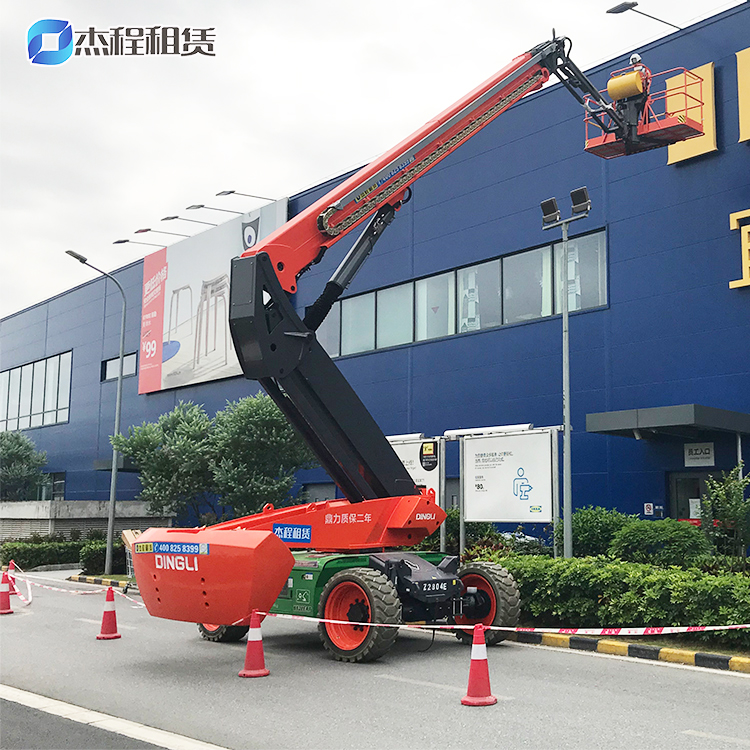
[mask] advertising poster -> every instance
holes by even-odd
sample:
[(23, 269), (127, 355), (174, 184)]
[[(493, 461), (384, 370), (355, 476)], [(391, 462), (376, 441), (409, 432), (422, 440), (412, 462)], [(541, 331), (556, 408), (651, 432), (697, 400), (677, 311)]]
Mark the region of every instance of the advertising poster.
[(470, 437), (464, 438), (462, 472), (464, 487), (464, 516), (466, 521), (509, 522), (551, 522), (553, 489), (552, 472), (552, 432), (544, 430), (523, 433)]
[(437, 440), (423, 440), (391, 442), (391, 445), (411, 477), (416, 484), (434, 490), (436, 499), (441, 506), (440, 487), (441, 468), (439, 464), (439, 444)]
[(139, 393), (147, 393), (240, 375), (241, 369), (232, 344), (228, 321), (231, 261), (283, 224), (287, 216), (287, 200), (274, 202), (156, 252), (145, 258), (140, 350)]

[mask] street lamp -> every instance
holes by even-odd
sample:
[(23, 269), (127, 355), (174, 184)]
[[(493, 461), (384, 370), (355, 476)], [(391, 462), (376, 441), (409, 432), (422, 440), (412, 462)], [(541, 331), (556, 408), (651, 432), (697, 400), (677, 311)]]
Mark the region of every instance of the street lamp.
[(133, 233), (139, 234), (149, 232), (159, 233), (162, 234), (183, 237), (188, 237), (190, 236), (179, 233), (168, 232), (160, 230), (154, 230), (150, 228), (143, 228), (138, 230)]
[(274, 201), (275, 199), (258, 195), (248, 194), (241, 193), (233, 190), (226, 190), (220, 192), (215, 195), (218, 196), (225, 196), (233, 194), (241, 196), (270, 201)]
[[(66, 250), (68, 255), (113, 281), (119, 290), (122, 297), (122, 309), (120, 339), (119, 364), (117, 383), (114, 433), (115, 437), (120, 434), (120, 426), (125, 335), (126, 313), (127, 306), (125, 293), (121, 285), (114, 276), (100, 269), (88, 262), (87, 258), (71, 250)], [(110, 575), (112, 572), (116, 494), (118, 463), (118, 451), (113, 445), (107, 533), (107, 543), (105, 561), (105, 575)]]
[(620, 14), (632, 9), (634, 12), (665, 24), (677, 30), (682, 30), (680, 27), (658, 18), (643, 12), (635, 9), (638, 4), (639, 3), (630, 1), (631, 2), (623, 2), (607, 10), (606, 13), (611, 14)]
[(242, 212), (220, 208), (211, 207), (203, 204), (197, 204), (186, 207), (186, 210), (192, 210), (204, 208), (206, 209), (225, 212), (233, 213), (238, 215), (242, 215)]
[(571, 519), (572, 513), (571, 470), (570, 371), (569, 317), (568, 290), (568, 227), (571, 222), (588, 217), (591, 205), (586, 186), (571, 191), (572, 215), (569, 219), (562, 219), (555, 197), (541, 202), (541, 206), (544, 230), (562, 226), (562, 261), (563, 283), (561, 305), (562, 311), (563, 403), (563, 551), (565, 558), (573, 557)]
[(160, 247), (164, 246), (161, 244), (147, 243), (126, 239), (122, 239), (114, 241), (113, 240), (113, 244), (122, 244), (127, 243)]
[(171, 216), (164, 217), (161, 221), (175, 220), (181, 220), (190, 222), (195, 223), (205, 224), (211, 226), (217, 226), (217, 224), (203, 221), (190, 219), (175, 215)]

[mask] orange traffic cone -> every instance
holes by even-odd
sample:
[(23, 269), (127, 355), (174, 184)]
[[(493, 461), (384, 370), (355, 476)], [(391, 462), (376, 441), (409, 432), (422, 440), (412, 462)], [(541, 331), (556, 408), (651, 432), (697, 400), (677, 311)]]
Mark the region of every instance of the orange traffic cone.
[(247, 640), (247, 646), (244, 667), (239, 673), (239, 677), (258, 677), (267, 676), (271, 672), (265, 667), (262, 640), (260, 619), (257, 610), (253, 610), (251, 614), (250, 625)]
[(2, 576), (2, 581), (0, 584), (0, 615), (7, 614), (12, 614), (13, 612), (10, 605), (9, 588), (10, 588), (8, 575), (7, 572), (3, 571)]
[(470, 670), (467, 694), (461, 701), (462, 705), (479, 706), (493, 705), (497, 702), (497, 698), (491, 694), (486, 646), (484, 635), (484, 626), (478, 622), (474, 627)]
[(17, 595), (18, 593), (16, 588), (15, 571), (15, 564), (13, 559), (10, 559), (8, 566), (9, 592), (10, 595)]
[(98, 640), (116, 639), (122, 637), (117, 631), (116, 613), (115, 610), (114, 593), (113, 588), (110, 586), (107, 591), (100, 635), (96, 636)]

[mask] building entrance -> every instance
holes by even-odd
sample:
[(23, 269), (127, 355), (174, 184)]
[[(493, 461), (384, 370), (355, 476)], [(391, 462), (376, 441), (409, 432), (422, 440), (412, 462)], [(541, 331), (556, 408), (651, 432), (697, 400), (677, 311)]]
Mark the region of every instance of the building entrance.
[(670, 517), (680, 520), (688, 520), (693, 523), (700, 522), (700, 500), (706, 493), (706, 479), (711, 472), (674, 472), (669, 475), (669, 501)]

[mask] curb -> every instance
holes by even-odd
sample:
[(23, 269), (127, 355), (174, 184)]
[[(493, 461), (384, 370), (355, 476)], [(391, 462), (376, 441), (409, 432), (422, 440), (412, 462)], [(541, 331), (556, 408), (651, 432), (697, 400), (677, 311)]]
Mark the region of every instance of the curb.
[(67, 578), (67, 580), (81, 583), (85, 583), (106, 586), (111, 586), (114, 588), (128, 589), (137, 593), (138, 591), (136, 584), (132, 581), (128, 581), (114, 580), (105, 578), (80, 575), (72, 575)]
[(741, 672), (750, 674), (750, 657), (698, 652), (667, 647), (630, 643), (609, 639), (598, 639), (592, 637), (560, 634), (515, 632), (509, 635), (508, 640), (531, 644), (572, 649), (682, 664), (693, 666)]

